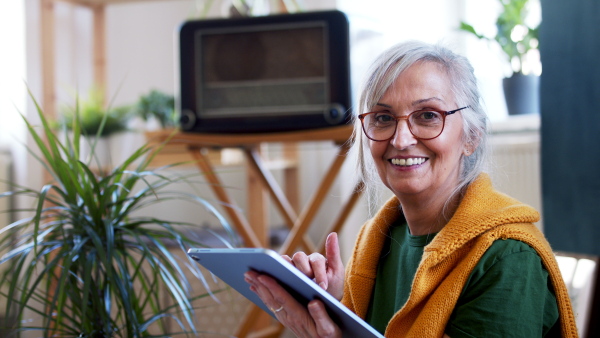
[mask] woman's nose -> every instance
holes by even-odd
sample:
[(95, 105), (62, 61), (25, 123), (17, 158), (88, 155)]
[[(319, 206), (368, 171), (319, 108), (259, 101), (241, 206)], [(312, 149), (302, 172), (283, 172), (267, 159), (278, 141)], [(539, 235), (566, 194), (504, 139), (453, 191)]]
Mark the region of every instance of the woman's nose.
[(413, 145), (417, 143), (417, 140), (411, 132), (409, 128), (407, 120), (402, 119), (397, 122), (396, 131), (390, 142), (395, 148), (400, 149), (404, 149)]

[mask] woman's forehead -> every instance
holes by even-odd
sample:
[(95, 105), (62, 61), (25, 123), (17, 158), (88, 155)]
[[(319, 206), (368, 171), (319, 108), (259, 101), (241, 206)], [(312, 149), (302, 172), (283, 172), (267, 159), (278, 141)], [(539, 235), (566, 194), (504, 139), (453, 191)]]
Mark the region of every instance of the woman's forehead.
[(391, 101), (401, 101), (403, 105), (413, 106), (417, 106), (429, 103), (436, 104), (453, 104), (456, 100), (449, 76), (442, 66), (434, 62), (419, 62), (408, 67), (398, 74), (384, 90), (380, 90), (381, 96), (370, 103), (373, 105), (381, 103), (391, 105), (398, 102)]

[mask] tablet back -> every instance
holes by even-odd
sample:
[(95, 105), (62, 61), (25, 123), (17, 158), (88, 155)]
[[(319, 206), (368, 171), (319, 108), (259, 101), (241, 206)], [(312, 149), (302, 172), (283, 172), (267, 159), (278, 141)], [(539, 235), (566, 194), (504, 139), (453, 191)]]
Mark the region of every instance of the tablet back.
[(339, 325), (343, 332), (343, 337), (355, 337), (359, 338), (384, 337), (314, 282), (286, 261), (277, 253), (271, 249), (253, 248), (225, 249), (221, 248), (215, 249), (203, 249), (190, 249), (187, 254), (212, 273), (269, 314), (274, 315), (254, 292), (249, 289), (249, 284), (244, 281), (244, 273), (250, 269), (274, 277), (283, 286), (301, 303), (305, 305), (311, 300), (318, 299), (324, 303), (332, 319)]

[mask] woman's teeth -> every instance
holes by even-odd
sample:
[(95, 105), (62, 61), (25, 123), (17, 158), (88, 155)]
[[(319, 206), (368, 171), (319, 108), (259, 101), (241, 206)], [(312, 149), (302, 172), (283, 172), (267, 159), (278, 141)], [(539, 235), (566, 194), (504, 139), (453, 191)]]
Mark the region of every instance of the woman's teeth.
[(424, 158), (415, 158), (401, 159), (397, 159), (395, 158), (390, 160), (393, 165), (406, 166), (417, 165), (421, 164), (427, 160)]

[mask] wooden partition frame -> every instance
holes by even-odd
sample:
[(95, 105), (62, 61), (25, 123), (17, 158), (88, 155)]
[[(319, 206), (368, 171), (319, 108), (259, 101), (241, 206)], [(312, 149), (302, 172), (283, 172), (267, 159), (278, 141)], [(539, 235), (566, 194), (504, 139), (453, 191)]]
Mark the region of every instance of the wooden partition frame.
[[(229, 197), (208, 158), (202, 149), (237, 148), (243, 150), (248, 168), (247, 187), (250, 194), (268, 193), (290, 230), (289, 234), (280, 250), (280, 254), (291, 254), (300, 247), (309, 252), (324, 252), (324, 238), (317, 246), (305, 235), (313, 220), (327, 196), (330, 189), (338, 175), (345, 160), (352, 141), (353, 127), (349, 125), (313, 130), (262, 134), (204, 134), (182, 133), (171, 134), (165, 131), (147, 134), (153, 142), (167, 142), (171, 144), (185, 144), (200, 170), (204, 174), (217, 198), (226, 205), (235, 206), (235, 202)], [(307, 141), (331, 141), (340, 148), (337, 155), (325, 174), (313, 195), (301, 211), (297, 213), (279, 185), (271, 175), (257, 149), (264, 143), (278, 143), (291, 144)], [(248, 208), (247, 218), (235, 207), (226, 208), (226, 212), (247, 247), (269, 247), (265, 235), (268, 231), (268, 226), (262, 214), (264, 198), (253, 199), (254, 206)], [(258, 332), (253, 330), (256, 322), (263, 312), (259, 307), (252, 305), (235, 335), (239, 337), (271, 337), (278, 336), (284, 328), (280, 325), (263, 328)], [(363, 187), (363, 183), (358, 183), (344, 204), (330, 231), (340, 231), (351, 211), (360, 197)]]

